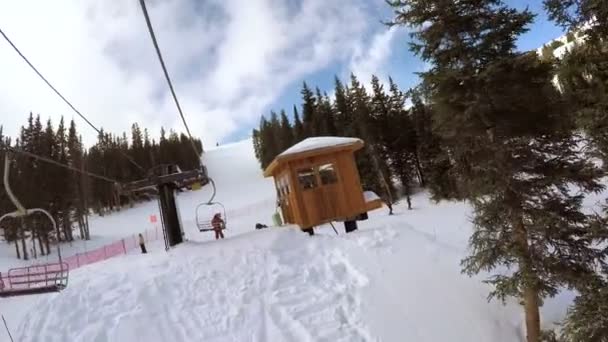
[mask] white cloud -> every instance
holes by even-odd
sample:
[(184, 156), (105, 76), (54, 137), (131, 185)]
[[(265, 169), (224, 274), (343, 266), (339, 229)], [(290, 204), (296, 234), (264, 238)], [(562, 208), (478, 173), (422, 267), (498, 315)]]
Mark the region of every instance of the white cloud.
[[(232, 133), (247, 122), (255, 122), (264, 109), (275, 100), (287, 85), (336, 61), (350, 62), (362, 73), (373, 73), (385, 61), (392, 36), (389, 30), (373, 38), (370, 51), (362, 51), (362, 38), (368, 29), (364, 0), (352, 0), (346, 7), (341, 1), (305, 0), (295, 5), (290, 0), (206, 0), (148, 0), (148, 9), (168, 68), (187, 119), (194, 134), (203, 138), (204, 143), (212, 144)], [(0, 26), (41, 72), (94, 123), (116, 133), (128, 131), (131, 123), (138, 122), (156, 135), (161, 126), (182, 131), (182, 126), (157, 60), (137, 1), (23, 0), (1, 3), (0, 8)], [(75, 116), (37, 77), (4, 41), (0, 41), (0, 122), (9, 134), (15, 135), (31, 110), (44, 118), (51, 116), (56, 124), (61, 113), (69, 120)], [(88, 144), (95, 140), (95, 134), (80, 118), (75, 119)]]
[(388, 83), (388, 73), (386, 69), (386, 63), (390, 57), (392, 52), (391, 47), (393, 41), (397, 34), (395, 27), (390, 29), (382, 30), (374, 34), (369, 43), (365, 45), (362, 43), (357, 46), (350, 62), (349, 71), (355, 74), (364, 85), (369, 86), (372, 75), (378, 76), (383, 83)]

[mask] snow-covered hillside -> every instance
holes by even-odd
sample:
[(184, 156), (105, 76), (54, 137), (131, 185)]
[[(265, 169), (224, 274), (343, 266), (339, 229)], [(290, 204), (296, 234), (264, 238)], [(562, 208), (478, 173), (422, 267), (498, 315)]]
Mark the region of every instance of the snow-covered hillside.
[[(225, 240), (213, 241), (210, 233), (198, 233), (194, 223), (194, 211), (197, 204), (208, 200), (211, 191), (207, 185), (202, 191), (184, 193), (179, 196), (179, 205), (188, 241), (166, 253), (158, 243), (147, 255), (131, 254), (81, 268), (71, 272), (69, 287), (61, 293), (0, 300), (0, 313), (5, 315), (16, 341), (309, 341), (522, 341), (521, 308), (513, 303), (486, 302), (489, 288), (478, 279), (460, 274), (459, 260), (466, 254), (466, 244), (471, 228), (467, 215), (469, 207), (462, 203), (431, 204), (424, 193), (414, 196), (414, 210), (409, 211), (399, 204), (393, 217), (383, 209), (371, 213), (369, 220), (360, 223), (360, 230), (347, 236), (338, 225), (340, 236), (327, 226), (318, 230), (318, 235), (310, 237), (293, 227), (274, 227), (262, 230), (253, 229), (257, 222), (269, 224), (274, 208), (275, 191), (271, 179), (264, 179), (254, 156), (251, 140), (209, 150), (203, 158), (217, 185), (217, 200), (226, 206), (229, 221)], [(104, 236), (104, 222), (110, 222), (116, 231), (131, 232), (134, 226), (145, 224), (150, 213), (156, 212), (156, 202), (95, 221), (93, 235)], [(567, 296), (550, 304), (544, 314), (548, 321), (560, 319), (569, 300)], [(0, 342), (8, 339), (0, 328)]]

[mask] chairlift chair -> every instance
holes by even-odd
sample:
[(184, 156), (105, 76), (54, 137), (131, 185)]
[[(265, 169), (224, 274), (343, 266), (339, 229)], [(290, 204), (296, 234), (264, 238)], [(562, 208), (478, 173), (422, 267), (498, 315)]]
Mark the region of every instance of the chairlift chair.
[(200, 232), (213, 231), (214, 229), (212, 224), (212, 220), (215, 214), (219, 213), (222, 215), (222, 219), (224, 223), (222, 229), (226, 229), (227, 221), (226, 212), (225, 208), (221, 203), (217, 202), (208, 202), (199, 204), (196, 209), (196, 223), (198, 228)]
[[(58, 262), (41, 264), (24, 267), (14, 268), (10, 270), (5, 274), (0, 273), (0, 297), (4, 297), (55, 292), (65, 289), (68, 285), (69, 265), (62, 261), (60, 244), (57, 242), (57, 248)], [(54, 231), (57, 232), (57, 226), (55, 221), (48, 211), (40, 208), (26, 209), (19, 201), (12, 191), (9, 184), (10, 161), (8, 152), (5, 157), (4, 170), (4, 183), (5, 189), (10, 199), (17, 208), (16, 211), (5, 214), (0, 217), (0, 225), (5, 219), (12, 218), (23, 218), (38, 213), (43, 214), (51, 223)]]

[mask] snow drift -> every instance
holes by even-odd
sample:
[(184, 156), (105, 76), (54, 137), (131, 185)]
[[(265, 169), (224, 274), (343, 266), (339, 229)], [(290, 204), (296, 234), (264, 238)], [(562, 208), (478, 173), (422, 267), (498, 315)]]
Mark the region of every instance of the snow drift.
[[(132, 254), (85, 267), (72, 272), (69, 287), (62, 293), (0, 300), (0, 312), (5, 315), (18, 341), (256, 341), (522, 341), (521, 309), (512, 302), (505, 306), (496, 302), (487, 303), (489, 288), (477, 278), (468, 278), (460, 273), (459, 260), (465, 255), (470, 226), (467, 217), (468, 207), (461, 203), (431, 204), (424, 194), (414, 197), (414, 210), (409, 211), (399, 204), (395, 208), (396, 215), (388, 216), (385, 208), (371, 213), (369, 220), (360, 223), (360, 231), (346, 235), (341, 228), (337, 237), (329, 227), (317, 229), (318, 234), (311, 238), (294, 227), (275, 227), (255, 231), (255, 223), (268, 223), (275, 208), (273, 179), (264, 179), (249, 140), (209, 151), (205, 154), (205, 162), (218, 187), (217, 199), (227, 207), (229, 223), (225, 241), (211, 241), (212, 235), (199, 233), (194, 222), (194, 207), (208, 199), (212, 190), (184, 193), (177, 197), (188, 241), (166, 253), (161, 244), (150, 246), (150, 255)], [(94, 221), (110, 220), (126, 231), (146, 220), (150, 212), (155, 212), (155, 202), (133, 210)], [(104, 235), (100, 225), (92, 228), (95, 234)], [(0, 331), (0, 340), (7, 338)]]

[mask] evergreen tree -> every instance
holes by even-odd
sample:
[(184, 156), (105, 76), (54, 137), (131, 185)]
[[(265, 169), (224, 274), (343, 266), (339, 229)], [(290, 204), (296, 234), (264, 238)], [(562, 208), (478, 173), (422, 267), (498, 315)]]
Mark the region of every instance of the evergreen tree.
[(568, 312), (562, 333), (563, 340), (569, 342), (604, 342), (608, 340), (608, 281), (605, 280), (608, 276), (608, 270), (605, 270), (604, 280), (600, 282), (591, 284), (580, 292), (579, 296), (575, 298), (574, 303)]
[[(261, 163), (262, 168), (264, 169), (271, 163), (274, 158), (279, 152), (277, 142), (277, 136), (273, 127), (272, 120), (271, 122), (267, 121), (263, 116), (260, 123), (260, 139), (262, 143), (260, 147)], [(276, 113), (275, 118), (276, 120)]]
[(386, 94), (378, 78), (374, 75), (371, 82), (373, 91), (373, 95), (371, 101), (372, 112), (371, 117), (371, 128), (378, 144), (377, 150), (382, 160), (387, 160), (392, 170), (399, 178), (402, 184), (403, 194), (406, 198), (408, 205), (408, 209), (411, 209), (411, 197), (412, 176), (414, 173), (414, 156), (416, 152), (415, 143), (415, 133), (408, 114), (404, 107), (405, 103), (405, 97), (398, 89), (395, 83), (390, 80), (391, 94), (390, 96)]
[(295, 105), (294, 105), (293, 109), (294, 115), (294, 143), (295, 143), (299, 142), (305, 139), (305, 136), (304, 127), (299, 115), (298, 111)]
[(566, 28), (583, 36), (582, 43), (578, 43), (565, 54), (559, 63), (558, 76), (560, 87), (571, 105), (571, 111), (575, 113), (579, 125), (586, 133), (592, 145), (596, 150), (599, 157), (603, 159), (605, 168), (608, 168), (608, 66), (605, 61), (608, 54), (608, 4), (604, 1), (596, 0), (564, 1), (546, 0), (545, 4), (551, 17)]
[(562, 286), (576, 287), (598, 279), (593, 267), (605, 257), (605, 253), (596, 244), (602, 233), (590, 228), (591, 219), (581, 211), (583, 194), (571, 194), (569, 187), (576, 184), (583, 193), (602, 189), (597, 182), (599, 171), (578, 152), (579, 141), (573, 133), (574, 126), (565, 114), (559, 94), (551, 84), (553, 66), (540, 60), (535, 53), (518, 54), (515, 50), (515, 41), (534, 17), (529, 11), (517, 11), (496, 0), (470, 0), (457, 2), (438, 0), (391, 1), (396, 14), (394, 22), (414, 28), (412, 50), (434, 66), (421, 76), (432, 91), (434, 129), (449, 148), (448, 155), (466, 197), (474, 207), (474, 232), (470, 240), (472, 254), (463, 261), (464, 270), (470, 274), (494, 270), (498, 265), (513, 269), (509, 274), (495, 274), (488, 282), (494, 286), (493, 295), (503, 300), (510, 295), (520, 298), (524, 307), (528, 342), (538, 342), (541, 338), (539, 305), (544, 297), (555, 295)]
[(319, 120), (317, 116), (316, 109), (316, 100), (313, 93), (304, 81), (301, 92), (303, 101), (302, 108), (302, 116), (304, 136), (305, 138), (314, 136), (318, 134), (319, 126)]
[(332, 106), (331, 101), (326, 93), (322, 95), (320, 90), (317, 86), (316, 91), (316, 113), (317, 120), (316, 135), (321, 136), (333, 136), (337, 135), (337, 130), (335, 124), (335, 115)]
[[(574, 114), (580, 128), (582, 128), (598, 155), (604, 162), (604, 168), (608, 170), (608, 66), (605, 61), (608, 54), (608, 2), (600, 0), (562, 1), (546, 0), (544, 2), (551, 18), (570, 31), (569, 35), (582, 37), (563, 57), (558, 64), (558, 77), (560, 88), (569, 102), (569, 108)], [(587, 286), (578, 289), (579, 295), (568, 312), (563, 333), (564, 340), (572, 342), (593, 341), (601, 342), (608, 341), (608, 285), (608, 267), (603, 269), (603, 279), (599, 282), (589, 282)], [(608, 219), (598, 219), (600, 227), (604, 229), (608, 226)]]
[(292, 146), (294, 143), (293, 129), (290, 123), (284, 110), (281, 110), (280, 118), (279, 139), (279, 144), (280, 148), (279, 149), (281, 152)]
[(357, 163), (360, 173), (362, 185), (365, 189), (369, 189), (380, 195), (388, 206), (391, 214), (394, 201), (394, 187), (391, 181), (392, 176), (386, 160), (382, 156), (377, 150), (381, 148), (373, 131), (371, 121), (371, 101), (365, 89), (360, 83), (355, 75), (351, 74), (351, 86), (348, 95), (348, 101), (350, 102), (354, 121), (352, 126), (353, 136), (362, 138), (366, 142), (366, 147), (363, 153), (357, 153)]
[(339, 136), (355, 136), (355, 121), (353, 114), (352, 106), (348, 99), (349, 90), (347, 86), (346, 88), (337, 76), (335, 78), (335, 97), (334, 106), (335, 120), (338, 133)]
[(544, 0), (544, 4), (549, 14), (550, 18), (567, 29), (579, 31), (582, 35), (586, 36), (592, 45), (608, 38), (608, 3), (603, 0)]
[(258, 161), (261, 161), (262, 156), (261, 151), (262, 153), (262, 146), (263, 142), (261, 140), (261, 135), (259, 130), (257, 129), (253, 129), (252, 134), (252, 138), (255, 156)]

